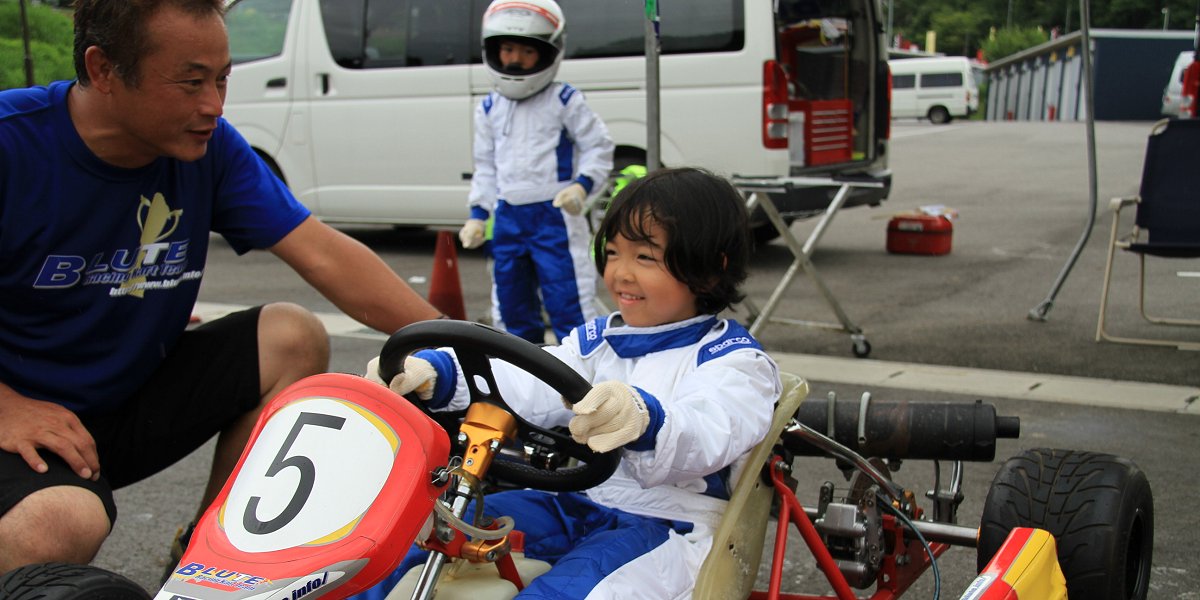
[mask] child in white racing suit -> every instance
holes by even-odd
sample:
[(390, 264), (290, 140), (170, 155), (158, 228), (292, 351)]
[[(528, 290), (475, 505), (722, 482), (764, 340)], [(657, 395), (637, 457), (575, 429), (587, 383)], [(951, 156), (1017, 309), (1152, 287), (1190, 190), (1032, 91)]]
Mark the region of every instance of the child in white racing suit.
[(566, 22), (561, 10), (554, 0), (493, 0), (482, 20), (484, 67), (495, 88), (476, 106), (474, 116), (474, 170), (468, 202), (470, 214), (459, 235), (465, 249), (483, 246), (487, 219), (493, 217), (491, 246), (493, 287), (493, 325), (537, 344), (546, 341), (543, 307), (558, 341), (564, 339), (572, 329), (597, 316), (595, 276), (588, 250), (591, 236), (585, 211), (587, 195), (601, 191), (612, 169), (614, 144), (604, 123), (573, 86), (553, 80), (562, 61)]
[[(618, 312), (577, 327), (560, 345), (544, 348), (593, 383), (593, 389), (572, 408), (565, 408), (560, 395), (530, 374), (499, 361), (491, 361), (496, 383), (507, 403), (526, 419), (546, 427), (567, 425), (573, 438), (599, 452), (617, 450), (623, 457), (614, 476), (584, 493), (552, 493), (534, 490), (505, 491), (485, 496), (484, 512), (492, 516), (511, 515), (524, 535), (526, 556), (552, 563), (552, 569), (530, 582), (518, 598), (681, 598), (690, 595), (745, 455), (766, 436), (781, 389), (778, 367), (742, 325), (716, 315), (741, 298), (739, 287), (746, 277), (750, 241), (743, 199), (727, 181), (698, 169), (667, 169), (637, 180), (620, 192), (601, 225), (595, 244), (595, 261)], [(390, 387), (399, 394), (413, 393), (434, 410), (464, 408), (468, 398), (463, 373), (450, 351), (424, 349), (408, 357)], [(424, 561), (425, 553), (414, 548), (389, 580), (359, 598), (382, 598), (403, 573)]]

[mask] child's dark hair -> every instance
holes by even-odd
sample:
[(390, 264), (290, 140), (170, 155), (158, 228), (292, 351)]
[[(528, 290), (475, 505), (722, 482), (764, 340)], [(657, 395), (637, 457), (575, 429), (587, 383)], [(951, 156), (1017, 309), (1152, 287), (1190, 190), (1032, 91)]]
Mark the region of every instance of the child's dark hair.
[(700, 168), (673, 168), (659, 170), (631, 182), (617, 195), (599, 227), (594, 243), (596, 266), (602, 274), (606, 264), (605, 243), (618, 235), (635, 242), (651, 240), (651, 225), (658, 225), (666, 235), (665, 266), (676, 279), (686, 284), (696, 298), (696, 310), (702, 314), (716, 314), (744, 298), (738, 287), (746, 278), (751, 243), (744, 199), (728, 181)]

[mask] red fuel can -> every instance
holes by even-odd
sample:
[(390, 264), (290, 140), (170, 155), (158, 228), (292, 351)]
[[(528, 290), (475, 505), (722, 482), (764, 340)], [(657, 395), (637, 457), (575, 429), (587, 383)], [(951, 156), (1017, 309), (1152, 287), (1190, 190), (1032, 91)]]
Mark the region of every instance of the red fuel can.
[(952, 222), (943, 215), (912, 214), (910, 215), (898, 215), (890, 219), (887, 230), (887, 249), (889, 253), (935, 255), (942, 255), (950, 253), (953, 228)]

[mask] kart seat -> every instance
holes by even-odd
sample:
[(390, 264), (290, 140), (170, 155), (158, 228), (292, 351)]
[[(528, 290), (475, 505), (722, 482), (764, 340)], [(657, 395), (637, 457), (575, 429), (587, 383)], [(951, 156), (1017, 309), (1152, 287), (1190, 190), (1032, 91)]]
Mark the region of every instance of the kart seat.
[[(728, 600), (747, 597), (755, 584), (759, 564), (764, 547), (765, 530), (769, 521), (774, 489), (763, 480), (761, 466), (766, 464), (782, 434), (808, 393), (808, 384), (801, 377), (788, 373), (781, 373), (783, 389), (767, 436), (751, 452), (735, 486), (727, 508), (714, 536), (713, 546), (701, 569), (692, 599)], [(446, 573), (438, 587), (438, 600), (510, 599), (518, 592), (512, 584), (496, 576), (496, 566), (486, 563), (474, 564), (458, 560)], [(406, 600), (412, 597), (421, 570), (419, 566), (410, 570), (387, 596), (385, 600)], [(514, 562), (523, 579), (528, 581), (549, 569), (550, 565), (543, 561), (527, 558), (521, 553), (513, 553)]]
[(761, 467), (770, 459), (774, 447), (808, 393), (808, 383), (799, 376), (782, 372), (783, 392), (775, 410), (768, 436), (753, 449), (735, 487), (728, 506), (714, 536), (712, 548), (702, 566), (693, 594), (693, 600), (721, 600), (747, 598), (757, 579), (759, 565), (764, 548), (765, 532), (769, 521), (774, 489), (763, 479)]

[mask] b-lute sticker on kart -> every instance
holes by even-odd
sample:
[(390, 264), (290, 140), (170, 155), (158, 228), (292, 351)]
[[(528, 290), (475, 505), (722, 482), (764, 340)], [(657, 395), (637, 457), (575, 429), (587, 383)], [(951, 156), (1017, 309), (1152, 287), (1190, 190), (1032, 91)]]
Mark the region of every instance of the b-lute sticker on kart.
[(199, 522), (183, 558), (156, 598), (273, 600), (324, 594), (336, 588), (338, 598), (364, 589), (387, 573), (411, 544), (431, 513), (432, 503), (441, 491), (432, 484), (431, 471), (446, 464), (450, 446), (444, 430), (405, 400), (377, 384), (350, 375), (328, 374), (307, 378), (286, 389), (265, 410), (231, 479)]

